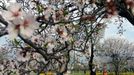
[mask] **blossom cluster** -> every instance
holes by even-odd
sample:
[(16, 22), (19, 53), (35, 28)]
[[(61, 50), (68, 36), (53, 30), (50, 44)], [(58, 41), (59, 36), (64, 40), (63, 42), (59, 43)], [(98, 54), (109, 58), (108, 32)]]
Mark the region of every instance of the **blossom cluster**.
[(132, 0), (125, 0), (125, 1), (127, 5), (127, 9), (131, 9), (133, 16), (134, 14), (134, 1)]
[(8, 33), (11, 38), (12, 39), (16, 38), (18, 35), (19, 34), (23, 36), (28, 37), (32, 36), (33, 33), (35, 29), (37, 29), (39, 24), (40, 23), (36, 22), (36, 18), (35, 17), (32, 13), (33, 12), (24, 12), (22, 9), (20, 4), (18, 3), (11, 3), (7, 8), (7, 9), (2, 11), (2, 15), (4, 19), (8, 22), (8, 26), (7, 29)]

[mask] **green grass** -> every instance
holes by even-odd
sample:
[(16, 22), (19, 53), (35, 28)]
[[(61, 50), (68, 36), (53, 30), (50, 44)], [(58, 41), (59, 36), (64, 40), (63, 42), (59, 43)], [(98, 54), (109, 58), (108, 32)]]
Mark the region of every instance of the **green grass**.
[(83, 75), (85, 74), (81, 71), (76, 71), (78, 72), (74, 71), (70, 73), (72, 74), (70, 75)]
[[(76, 71), (78, 72), (74, 71), (76, 72), (72, 72), (71, 75), (84, 75), (84, 72), (82, 71)], [(120, 75), (134, 75), (134, 72), (122, 72), (124, 73), (120, 73)], [(101, 72), (97, 72), (96, 75), (103, 75), (103, 73)], [(108, 75), (115, 75), (114, 72), (110, 72), (112, 73), (108, 73)], [(87, 70), (86, 75), (90, 75), (88, 71)]]

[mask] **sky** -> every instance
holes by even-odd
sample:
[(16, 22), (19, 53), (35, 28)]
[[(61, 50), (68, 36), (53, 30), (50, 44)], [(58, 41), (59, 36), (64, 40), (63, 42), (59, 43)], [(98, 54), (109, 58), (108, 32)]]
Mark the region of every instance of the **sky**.
[(122, 22), (123, 30), (125, 30), (121, 36), (118, 34), (117, 34), (119, 30), (118, 27), (120, 25), (116, 24), (115, 23), (113, 20), (109, 25), (108, 25), (105, 31), (104, 39), (106, 39), (112, 37), (121, 37), (126, 39), (131, 42), (134, 42), (134, 25), (133, 25), (128, 21), (125, 19), (123, 19), (123, 24)]
[(4, 36), (0, 37), (0, 47), (6, 44), (6, 40), (7, 36)]

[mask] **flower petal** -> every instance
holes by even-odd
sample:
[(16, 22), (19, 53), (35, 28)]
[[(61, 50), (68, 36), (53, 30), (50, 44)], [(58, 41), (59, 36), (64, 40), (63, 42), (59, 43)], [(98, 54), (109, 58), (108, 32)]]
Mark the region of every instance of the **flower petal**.
[(12, 18), (12, 13), (8, 11), (4, 11), (3, 10), (2, 15), (5, 20), (13, 20), (14, 18), (13, 16)]
[(7, 7), (8, 10), (12, 12), (18, 12), (21, 8), (21, 4), (17, 3), (11, 3), (10, 6)]
[(39, 27), (39, 23), (37, 22), (36, 21), (35, 17), (31, 14), (33, 13), (29, 13), (24, 15), (24, 20), (27, 20), (28, 22), (28, 26), (26, 27), (29, 27), (33, 29), (38, 29)]
[(14, 25), (8, 25), (8, 27), (7, 28), (10, 39), (13, 40), (18, 36), (18, 30), (16, 30), (14, 29)]
[(26, 37), (31, 37), (33, 35), (34, 29), (26, 28), (25, 29), (22, 25), (20, 28), (20, 34)]
[(131, 8), (132, 11), (133, 16), (134, 14), (134, 7), (132, 7), (132, 10)]

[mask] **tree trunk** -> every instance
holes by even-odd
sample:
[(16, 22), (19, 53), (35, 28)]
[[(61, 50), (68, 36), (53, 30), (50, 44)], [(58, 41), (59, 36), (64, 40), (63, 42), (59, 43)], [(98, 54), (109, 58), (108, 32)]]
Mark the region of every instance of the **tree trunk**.
[(56, 73), (56, 75), (64, 75), (64, 74), (67, 70), (67, 64), (65, 63), (61, 63), (63, 64), (59, 64), (59, 69)]
[(119, 68), (117, 64), (115, 67), (115, 75), (119, 75)]
[(91, 41), (91, 54), (90, 61), (88, 63), (89, 65), (90, 75), (96, 75), (96, 71), (93, 71), (93, 64), (94, 52), (94, 44), (92, 43), (92, 39)]
[[(91, 30), (90, 40), (91, 46), (91, 55), (90, 59), (88, 63), (90, 72), (90, 75), (96, 75), (96, 70), (93, 71), (93, 68), (94, 64), (93, 66), (94, 53), (94, 41), (93, 37), (94, 39), (93, 33), (94, 33), (92, 25), (90, 28)], [(92, 31), (93, 31), (93, 32), (92, 32)]]
[(64, 73), (66, 73), (68, 68), (69, 67), (67, 67), (70, 60), (70, 58), (69, 51), (68, 51), (61, 64), (59, 64), (59, 72), (58, 70), (57, 75), (64, 75)]
[(117, 71), (115, 71), (115, 75), (119, 75), (119, 72)]
[(61, 72), (57, 72), (56, 75), (65, 75)]

